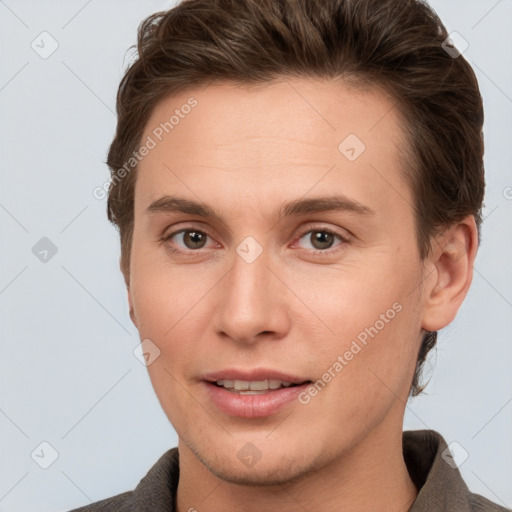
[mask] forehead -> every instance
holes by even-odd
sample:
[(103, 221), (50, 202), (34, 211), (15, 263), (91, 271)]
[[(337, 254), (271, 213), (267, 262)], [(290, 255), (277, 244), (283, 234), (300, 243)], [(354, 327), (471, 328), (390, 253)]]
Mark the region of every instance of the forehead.
[(141, 142), (153, 140), (152, 148), (139, 164), (136, 191), (136, 203), (153, 201), (166, 192), (176, 188), (203, 199), (206, 192), (212, 197), (231, 191), (241, 197), (257, 194), (275, 197), (281, 193), (301, 196), (314, 187), (323, 193), (332, 189), (333, 185), (343, 185), (347, 191), (361, 197), (373, 193), (376, 199), (383, 187), (402, 188), (400, 149), (403, 145), (398, 113), (391, 99), (378, 89), (363, 91), (354, 89), (339, 81), (304, 78), (287, 78), (256, 86), (219, 83), (189, 89), (164, 99), (155, 107), (145, 128)]
[[(183, 142), (202, 145), (203, 149), (222, 149), (244, 139), (244, 143), (253, 144), (255, 149), (262, 146), (257, 137), (264, 138), (266, 152), (272, 147), (279, 147), (284, 136), (299, 142), (320, 144), (330, 150), (345, 134), (354, 133), (365, 142), (371, 143), (375, 137), (399, 128), (397, 113), (391, 98), (378, 88), (364, 91), (349, 86), (341, 81), (324, 80), (309, 78), (282, 78), (268, 83), (255, 85), (227, 83), (217, 83), (187, 90), (161, 100), (154, 109), (146, 125), (144, 134), (163, 139), (177, 146)], [(169, 120), (172, 126), (162, 127)], [(205, 132), (210, 135), (204, 140)], [(281, 132), (286, 126), (286, 133)]]

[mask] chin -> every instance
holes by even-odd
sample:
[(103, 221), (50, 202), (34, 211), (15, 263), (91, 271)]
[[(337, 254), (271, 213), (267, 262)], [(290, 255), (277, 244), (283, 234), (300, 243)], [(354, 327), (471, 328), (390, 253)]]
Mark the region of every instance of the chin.
[(285, 484), (296, 481), (309, 472), (305, 467), (295, 462), (279, 460), (274, 463), (268, 462), (263, 466), (257, 467), (261, 462), (255, 467), (246, 469), (235, 467), (241, 465), (237, 459), (234, 461), (227, 461), (222, 465), (218, 461), (208, 465), (207, 461), (202, 461), (208, 470), (218, 478), (234, 484), (248, 486), (276, 486)]
[[(278, 449), (271, 450), (272, 456), (261, 454), (261, 458), (251, 466), (246, 466), (240, 459), (238, 451), (224, 450), (220, 447), (216, 450), (201, 451), (189, 446), (194, 455), (205, 467), (211, 473), (221, 480), (238, 485), (251, 486), (277, 486), (298, 481), (309, 473), (324, 465), (312, 457), (310, 461), (306, 460), (307, 455), (302, 452), (299, 458), (296, 454), (290, 456), (290, 452), (281, 454)], [(299, 447), (298, 453), (305, 447)]]

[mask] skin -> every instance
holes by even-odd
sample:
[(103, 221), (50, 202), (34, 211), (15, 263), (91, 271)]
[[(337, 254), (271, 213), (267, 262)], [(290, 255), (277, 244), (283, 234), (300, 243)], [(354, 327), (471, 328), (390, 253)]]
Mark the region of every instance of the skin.
[[(337, 511), (406, 511), (418, 495), (402, 457), (402, 422), (423, 330), (438, 330), (452, 321), (469, 288), (477, 243), (475, 223), (470, 215), (433, 240), (433, 253), (422, 262), (417, 245), (412, 193), (402, 174), (398, 152), (402, 139), (399, 119), (391, 100), (377, 90), (362, 92), (337, 82), (307, 78), (278, 80), (257, 88), (224, 83), (195, 88), (166, 99), (156, 106), (146, 127), (143, 140), (193, 95), (199, 104), (139, 163), (135, 192), (134, 229), (128, 283), (129, 310), (142, 339), (150, 339), (161, 352), (147, 368), (158, 399), (179, 437), (180, 469), (177, 503), (179, 511)], [(316, 381), (349, 349), (353, 340), (397, 302), (402, 309), (306, 406), (296, 400), (278, 413), (262, 418), (239, 418), (222, 413), (211, 402), (201, 380), (203, 373), (230, 368), (271, 368)], [(341, 194), (373, 211), (369, 215), (348, 211), (319, 211), (278, 219), (278, 209), (287, 201)], [(218, 214), (218, 219), (178, 212), (148, 213), (147, 206), (165, 195), (174, 195), (206, 204)], [(356, 134), (367, 149), (351, 162), (337, 149), (348, 134)], [(253, 263), (247, 263), (235, 250), (248, 235), (256, 239), (263, 252)], [(242, 463), (236, 453), (251, 442), (262, 456), (251, 468)], [(184, 233), (168, 236), (182, 228), (207, 233), (202, 246)], [(313, 237), (327, 228), (346, 240), (334, 236), (321, 246)]]

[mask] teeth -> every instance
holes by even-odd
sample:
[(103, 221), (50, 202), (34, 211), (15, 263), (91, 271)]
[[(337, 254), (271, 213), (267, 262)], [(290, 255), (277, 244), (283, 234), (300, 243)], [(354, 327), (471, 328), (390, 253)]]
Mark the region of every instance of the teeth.
[(281, 385), (282, 381), (276, 380), (269, 380), (268, 383), (269, 389), (277, 389), (282, 386)]
[(220, 380), (216, 381), (216, 384), (230, 390), (239, 391), (246, 391), (248, 392), (243, 394), (258, 394), (256, 393), (250, 393), (250, 391), (261, 391), (277, 389), (281, 387), (288, 387), (292, 385), (292, 383), (278, 380), (271, 380), (257, 381), (225, 380)]
[(250, 382), (246, 381), (235, 380), (234, 383), (234, 388), (236, 391), (249, 390), (250, 388)]

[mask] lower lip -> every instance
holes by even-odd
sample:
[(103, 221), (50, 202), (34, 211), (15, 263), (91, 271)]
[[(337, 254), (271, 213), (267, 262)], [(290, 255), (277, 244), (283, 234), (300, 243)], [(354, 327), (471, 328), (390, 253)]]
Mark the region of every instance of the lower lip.
[(217, 408), (228, 415), (249, 418), (253, 418), (269, 416), (278, 412), (285, 408), (290, 403), (297, 399), (298, 395), (308, 387), (310, 383), (305, 383), (300, 385), (272, 390), (265, 393), (249, 395), (245, 395), (229, 391), (210, 382), (205, 382), (206, 387), (212, 401)]

